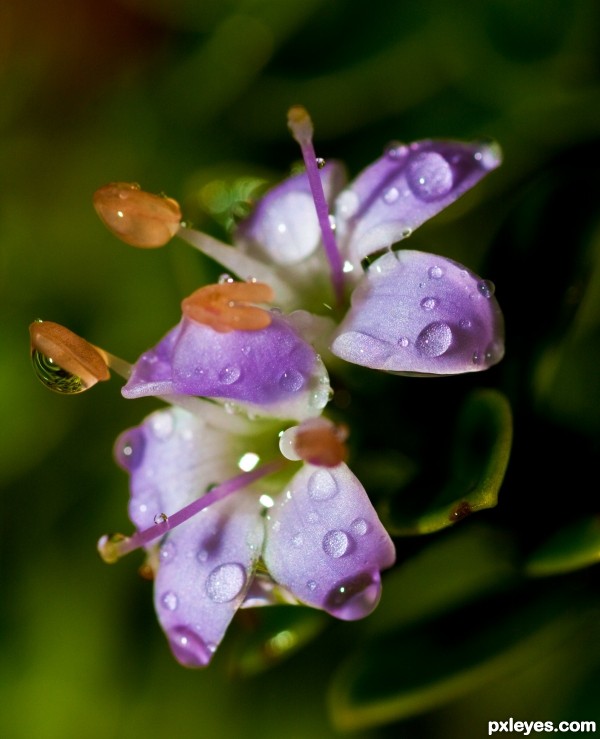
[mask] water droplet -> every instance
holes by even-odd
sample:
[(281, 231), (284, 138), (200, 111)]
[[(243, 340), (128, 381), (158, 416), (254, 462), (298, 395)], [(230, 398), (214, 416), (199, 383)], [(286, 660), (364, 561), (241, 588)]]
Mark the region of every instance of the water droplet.
[(322, 542), (322, 547), (326, 554), (333, 558), (338, 558), (343, 556), (347, 552), (350, 545), (350, 540), (347, 534), (341, 530), (331, 530), (324, 535)]
[(298, 370), (292, 369), (288, 369), (281, 374), (278, 381), (280, 388), (285, 391), (291, 393), (299, 391), (305, 385), (305, 378)]
[(431, 311), (436, 307), (437, 303), (436, 299), (432, 297), (426, 297), (421, 300), (420, 305), (423, 310), (427, 311)]
[(412, 228), (408, 227), (404, 229), (403, 229), (401, 233), (401, 236), (404, 240), (404, 238), (408, 238), (412, 233)]
[(400, 347), (405, 348), (409, 346), (409, 339), (406, 337), (400, 337), (397, 342)]
[(238, 563), (225, 563), (215, 568), (208, 577), (206, 583), (206, 590), (210, 598), (215, 602), (220, 603), (229, 602), (238, 596), (244, 587), (246, 580), (246, 572), (244, 567)]
[(245, 355), (247, 356), (251, 353), (252, 349), (252, 347), (250, 346), (245, 346), (241, 348), (241, 352)]
[(259, 499), (259, 503), (265, 508), (269, 508), (273, 507), (274, 503), (273, 497), (272, 499), (270, 495), (262, 494)]
[(332, 474), (327, 469), (317, 469), (309, 478), (307, 486), (309, 495), (313, 500), (320, 501), (328, 500), (334, 497), (338, 491), (338, 486)]
[(386, 204), (393, 204), (397, 200), (399, 196), (399, 190), (395, 187), (391, 187), (385, 191), (384, 196), (383, 194), (383, 199)]
[(219, 276), (218, 281), (219, 284), (231, 283), (235, 282), (232, 276), (227, 273), (224, 273)]
[(253, 470), (260, 461), (260, 456), (253, 452), (248, 452), (243, 454), (238, 461), (238, 466), (242, 471), (247, 472)]
[(209, 553), (207, 549), (202, 548), (198, 552), (196, 556), (197, 560), (201, 563), (205, 563), (208, 559), (209, 557)]
[(169, 539), (160, 547), (160, 562), (163, 564), (167, 564), (172, 562), (175, 558), (177, 553), (177, 549), (175, 543)]
[(193, 631), (185, 626), (178, 626), (167, 631), (167, 636), (172, 651), (176, 659), (182, 664), (188, 667), (202, 667), (208, 664), (211, 658), (213, 650)]
[(306, 587), (311, 591), (313, 591), (317, 588), (317, 584), (316, 581), (312, 580), (310, 580), (306, 583)]
[(334, 215), (329, 215), (328, 218), (330, 227), (332, 231), (335, 231), (337, 226), (336, 220)]
[(311, 408), (318, 409), (324, 408), (327, 404), (330, 398), (330, 392), (329, 388), (322, 388), (311, 393), (309, 400), (309, 404)]
[(220, 371), (219, 376), (219, 381), (226, 385), (230, 385), (236, 382), (240, 378), (241, 372), (240, 368), (236, 366), (227, 366)]
[(336, 210), (343, 218), (348, 219), (355, 215), (358, 210), (360, 202), (357, 194), (351, 190), (344, 190), (338, 197), (336, 203)]
[(46, 387), (55, 392), (62, 394), (77, 394), (86, 390), (87, 386), (81, 378), (62, 369), (49, 357), (34, 349), (31, 354), (31, 358), (34, 372), (37, 377)]
[(366, 520), (362, 518), (357, 518), (352, 522), (350, 527), (353, 533), (358, 536), (363, 536), (367, 533), (369, 528), (368, 524)]
[(316, 164), (318, 168), (318, 169), (322, 169), (326, 166), (326, 162), (325, 159), (318, 157), (316, 159)]
[(167, 514), (163, 513), (159, 513), (154, 516), (154, 523), (158, 525), (159, 524), (165, 523), (169, 520)]
[(115, 446), (115, 453), (118, 463), (126, 470), (131, 472), (139, 467), (143, 461), (146, 443), (144, 432), (139, 428), (129, 430), (119, 437)]
[(172, 413), (169, 411), (160, 411), (153, 414), (151, 418), (150, 426), (155, 438), (162, 441), (170, 437), (174, 428), (174, 422)]
[(481, 360), (481, 356), (479, 352), (477, 351), (475, 351), (472, 356), (472, 360), (473, 364), (477, 365), (479, 364)]
[(459, 326), (464, 329), (468, 329), (471, 328), (472, 324), (471, 320), (466, 318), (464, 318), (459, 321)]
[(172, 591), (166, 591), (161, 597), (160, 601), (162, 606), (169, 611), (175, 611), (178, 606), (178, 598), (176, 594)]
[(493, 296), (495, 291), (495, 287), (494, 283), (488, 280), (482, 280), (477, 283), (477, 290), (484, 298), (489, 299)]
[(292, 542), (295, 547), (301, 547), (303, 543), (303, 539), (302, 535), (299, 533), (292, 538)]
[(444, 273), (443, 269), (437, 265), (430, 268), (429, 267), (428, 274), (430, 279), (439, 279), (443, 277)]
[(427, 325), (419, 334), (415, 342), (415, 346), (420, 353), (428, 357), (438, 357), (445, 353), (449, 348), (452, 342), (452, 332), (450, 328), (446, 323), (440, 322), (435, 322)]
[(340, 618), (347, 620), (354, 620), (362, 617), (371, 612), (379, 599), (380, 589), (380, 582), (379, 573), (362, 572), (346, 580), (337, 583), (328, 594), (324, 604), (326, 608)]
[(451, 166), (443, 156), (435, 152), (422, 152), (412, 157), (407, 166), (407, 181), (415, 196), (424, 201), (432, 201), (444, 197), (452, 190), (454, 180)]
[(385, 155), (389, 158), (395, 161), (402, 159), (406, 155), (408, 150), (406, 146), (400, 142), (396, 141), (392, 141), (386, 146), (385, 151)]

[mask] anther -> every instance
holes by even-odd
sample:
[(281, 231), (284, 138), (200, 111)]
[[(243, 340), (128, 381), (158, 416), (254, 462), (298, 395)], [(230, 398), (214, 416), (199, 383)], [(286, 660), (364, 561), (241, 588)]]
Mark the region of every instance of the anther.
[(334, 467), (347, 460), (347, 449), (344, 443), (348, 436), (348, 428), (344, 425), (337, 425), (324, 418), (308, 419), (297, 427), (293, 443), (294, 450), (299, 457), (310, 464), (326, 467)]
[(183, 314), (194, 321), (207, 325), (219, 332), (223, 333), (235, 330), (251, 331), (263, 329), (270, 325), (272, 318), (270, 312), (253, 304), (256, 303), (268, 303), (274, 299), (273, 290), (267, 284), (256, 282), (224, 282), (202, 287), (183, 300), (181, 305)]
[(45, 386), (56, 392), (64, 394), (75, 394), (85, 391), (100, 381), (108, 380), (110, 376), (106, 359), (101, 352), (84, 339), (61, 325), (48, 321), (35, 321), (29, 326), (32, 361), (36, 375)]
[(127, 244), (141, 248), (155, 248), (163, 246), (171, 240), (179, 230), (182, 217), (180, 206), (176, 201), (168, 197), (151, 194), (141, 190), (138, 184), (118, 182), (105, 185), (96, 191), (93, 198), (93, 203), (97, 213), (107, 228), (115, 235)]

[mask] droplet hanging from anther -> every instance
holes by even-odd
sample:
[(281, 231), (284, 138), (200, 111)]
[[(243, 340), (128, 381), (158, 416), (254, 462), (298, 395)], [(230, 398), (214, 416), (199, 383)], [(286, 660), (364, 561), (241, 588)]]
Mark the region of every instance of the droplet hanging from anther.
[(99, 351), (85, 340), (64, 327), (53, 322), (37, 320), (30, 325), (31, 354), (34, 371), (39, 380), (49, 389), (62, 394), (78, 394), (88, 389), (98, 382), (110, 379), (106, 360)]

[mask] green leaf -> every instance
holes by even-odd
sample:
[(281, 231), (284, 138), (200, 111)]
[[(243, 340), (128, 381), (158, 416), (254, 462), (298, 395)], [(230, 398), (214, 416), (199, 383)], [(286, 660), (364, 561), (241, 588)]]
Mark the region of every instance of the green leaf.
[(530, 556), (526, 564), (526, 573), (533, 576), (546, 576), (560, 574), (579, 569), (600, 562), (600, 516), (591, 516), (571, 524), (558, 532), (551, 537)]
[(434, 709), (547, 656), (560, 645), (572, 639), (597, 621), (599, 611), (569, 592), (532, 593), (530, 588), (525, 592), (495, 598), (485, 604), (459, 610), (443, 618), (410, 630), (385, 635), (368, 645), (342, 665), (335, 676), (330, 690), (329, 707), (335, 725), (340, 729), (359, 729), (405, 719)]
[(237, 641), (233, 644), (231, 670), (235, 674), (247, 677), (264, 671), (274, 666), (294, 653), (317, 636), (325, 628), (329, 619), (325, 614), (314, 609), (292, 605), (283, 605), (274, 607), (244, 610), (239, 613), (240, 628)]
[[(382, 520), (391, 534), (399, 536), (431, 533), (456, 523), (472, 513), (495, 506), (508, 463), (512, 440), (512, 416), (508, 400), (500, 392), (488, 389), (473, 391), (463, 405), (453, 437), (453, 452), (446, 477), (448, 481), (443, 487), (441, 493), (415, 512), (409, 509), (415, 502), (408, 496), (397, 495), (381, 511)], [(419, 488), (418, 481), (413, 488)]]

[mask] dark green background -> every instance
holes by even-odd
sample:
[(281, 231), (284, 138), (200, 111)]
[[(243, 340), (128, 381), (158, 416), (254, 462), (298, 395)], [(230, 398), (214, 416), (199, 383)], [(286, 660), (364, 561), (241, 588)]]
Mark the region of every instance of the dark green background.
[[(600, 720), (599, 578), (596, 566), (527, 581), (526, 564), (537, 547), (567, 524), (585, 522), (591, 545), (578, 528), (561, 551), (585, 549), (585, 565), (600, 558), (598, 463), (600, 326), (600, 9), (595, 0), (369, 0), (55, 0), (5, 0), (0, 6), (0, 296), (1, 460), (0, 733), (8, 739), (120, 739), (127, 736), (318, 739), (337, 736), (343, 724), (365, 737), (485, 737), (488, 720)], [(36, 382), (29, 365), (27, 324), (38, 317), (63, 323), (90, 340), (131, 361), (178, 320), (180, 298), (219, 272), (181, 243), (152, 253), (128, 249), (104, 230), (90, 206), (94, 189), (110, 180), (138, 181), (145, 189), (175, 196), (196, 225), (224, 238), (219, 226), (201, 211), (200, 187), (214, 178), (247, 175), (277, 181), (300, 156), (285, 126), (286, 109), (295, 102), (306, 105), (314, 118), (319, 156), (344, 159), (354, 175), (393, 139), (494, 137), (503, 145), (505, 164), (465, 199), (414, 234), (410, 246), (449, 255), (494, 281), (507, 319), (507, 359), (484, 376), (430, 381), (351, 374), (352, 463), (377, 502), (442, 483), (427, 473), (449, 449), (458, 406), (474, 387), (495, 388), (508, 396), (515, 418), (515, 445), (498, 505), (436, 535), (398, 540), (399, 566), (386, 577), (380, 615), (362, 624), (302, 620), (297, 632), (322, 631), (279, 665), (247, 677), (239, 675), (256, 628), (279, 628), (274, 615), (238, 618), (209, 670), (191, 673), (173, 662), (153, 614), (150, 584), (138, 578), (136, 554), (112, 568), (99, 561), (94, 542), (106, 530), (131, 530), (126, 518), (127, 480), (110, 458), (113, 439), (158, 405), (122, 400), (117, 379), (77, 398), (51, 395)], [(363, 725), (329, 686), (342, 684), (348, 658), (360, 675), (349, 703), (449, 677), (436, 699), (410, 703), (409, 718), (376, 709)], [(467, 665), (478, 668), (463, 685), (458, 678)], [(421, 472), (407, 484), (402, 475), (414, 465)], [(258, 648), (258, 665), (264, 668), (269, 653)]]

